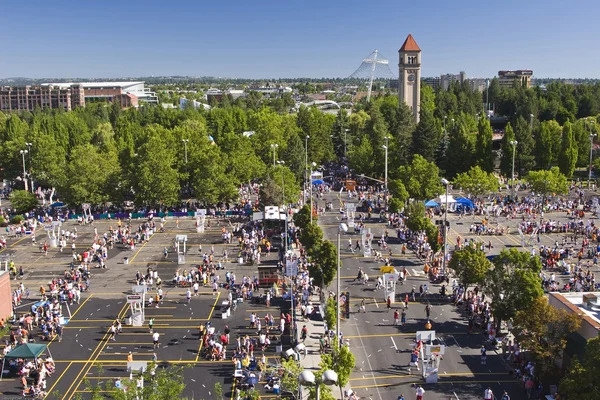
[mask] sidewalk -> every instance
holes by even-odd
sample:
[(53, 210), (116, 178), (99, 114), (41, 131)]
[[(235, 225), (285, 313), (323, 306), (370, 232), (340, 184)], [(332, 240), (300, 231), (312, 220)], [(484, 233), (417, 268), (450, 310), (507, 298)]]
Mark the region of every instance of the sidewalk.
[[(321, 360), (319, 339), (325, 331), (324, 329), (325, 325), (323, 321), (316, 321), (309, 319), (303, 320), (299, 316), (297, 323), (299, 332), (305, 324), (308, 330), (308, 335), (304, 344), (306, 347), (305, 353), (300, 355), (300, 363), (305, 369), (312, 370), (315, 376), (320, 369), (319, 364)], [(344, 399), (344, 395), (340, 391), (339, 387), (335, 386), (336, 387), (331, 386), (330, 388), (334, 397), (337, 399)], [(320, 306), (319, 295), (313, 295), (310, 300), (315, 308)], [(308, 399), (308, 391), (303, 391), (303, 399)], [(348, 383), (343, 389), (344, 392), (350, 389), (350, 385)]]

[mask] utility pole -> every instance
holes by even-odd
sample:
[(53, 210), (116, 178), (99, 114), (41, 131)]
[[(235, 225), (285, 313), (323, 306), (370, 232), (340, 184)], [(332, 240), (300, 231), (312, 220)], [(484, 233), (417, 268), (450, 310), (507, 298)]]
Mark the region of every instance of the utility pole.
[(25, 160), (25, 155), (30, 151), (26, 150), (20, 150), (20, 154), (22, 155), (23, 175), (24, 189), (26, 191), (28, 191), (28, 185), (26, 169)]
[(515, 163), (516, 145), (519, 143), (515, 140), (513, 140), (509, 143), (513, 146), (512, 165), (512, 187), (513, 197), (516, 196), (515, 179)]
[[(307, 185), (308, 180), (307, 176), (308, 166), (308, 140), (311, 136), (307, 135), (305, 137), (305, 171), (304, 176), (305, 174), (305, 180), (303, 194), (303, 204), (306, 204), (306, 190), (308, 189), (306, 185)], [(312, 209), (311, 212), (312, 214)]]
[(443, 276), (446, 276), (446, 270), (447, 248), (447, 235), (448, 231), (447, 226), (448, 202), (449, 188), (449, 181), (442, 177), (441, 182), (445, 185), (446, 193), (445, 202), (444, 225), (443, 230), (444, 228), (443, 261), (442, 268), (442, 272)]
[(276, 149), (278, 148), (278, 144), (273, 144), (269, 145), (271, 146), (273, 153), (273, 166), (276, 167)]
[(590, 151), (589, 166), (588, 187), (588, 191), (590, 188), (592, 173), (592, 166), (593, 146), (593, 141), (597, 134), (593, 133), (592, 130), (592, 125), (595, 121), (591, 119), (589, 127), (590, 135), (589, 133), (590, 141)]
[(388, 201), (388, 150), (389, 146), (388, 143), (390, 138), (387, 136), (384, 137), (385, 143), (386, 144), (382, 147), (385, 149), (385, 168), (384, 179), (385, 195), (384, 202), (385, 206), (385, 210), (387, 213)]
[(184, 156), (185, 164), (189, 163), (188, 162), (187, 153), (187, 143), (190, 141), (187, 139), (182, 139), (182, 143), (184, 144)]

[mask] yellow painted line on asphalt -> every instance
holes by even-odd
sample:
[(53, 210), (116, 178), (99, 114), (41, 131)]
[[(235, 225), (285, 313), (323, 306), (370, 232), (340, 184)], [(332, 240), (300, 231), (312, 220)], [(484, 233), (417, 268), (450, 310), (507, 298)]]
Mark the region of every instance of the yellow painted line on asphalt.
[[(220, 294), (222, 293), (218, 292), (217, 296), (211, 310), (209, 315), (208, 319), (209, 321), (218, 303), (220, 296)], [(199, 339), (200, 342), (197, 354), (195, 360), (195, 362), (198, 362), (201, 352), (203, 345), (203, 341), (201, 336)]]
[[(48, 393), (52, 393), (53, 390), (56, 386), (61, 380), (64, 375), (69, 369), (72, 366), (73, 362), (71, 361), (64, 361), (69, 363), (63, 371), (59, 376), (55, 383), (53, 384), (47, 392)], [(55, 363), (60, 362), (55, 360)]]
[(134, 255), (129, 262), (132, 263), (133, 263), (135, 259), (142, 250), (149, 242), (150, 241), (146, 241), (137, 251)]
[[(101, 339), (96, 347), (92, 352), (90, 356), (73, 381), (69, 387), (66, 391), (63, 398), (69, 400), (74, 396), (75, 392), (78, 388), (83, 380), (86, 376), (89, 370), (98, 358), (100, 354), (108, 344), (108, 337), (110, 333), (110, 329), (107, 329), (106, 332)], [(117, 319), (120, 319), (128, 309), (129, 304), (125, 303), (117, 315)], [(68, 396), (68, 395), (72, 388), (73, 388), (73, 392)], [(76, 384), (76, 387), (72, 387)], [(96, 354), (95, 359), (94, 354)], [(94, 360), (92, 362), (92, 357)]]

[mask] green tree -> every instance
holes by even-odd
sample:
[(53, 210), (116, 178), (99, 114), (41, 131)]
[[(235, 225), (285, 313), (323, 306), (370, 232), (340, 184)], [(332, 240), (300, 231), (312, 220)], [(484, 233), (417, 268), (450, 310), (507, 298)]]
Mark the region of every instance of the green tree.
[(328, 297), (326, 302), (325, 309), (324, 321), (328, 329), (336, 330), (337, 321), (337, 303), (335, 297)]
[(427, 237), (428, 244), (429, 244), (433, 252), (436, 253), (442, 248), (442, 243), (440, 243), (440, 230), (437, 225), (433, 224), (430, 220), (426, 218), (425, 221), (426, 221), (425, 228), (425, 233)]
[(110, 394), (113, 399), (118, 400), (134, 400), (138, 399), (151, 400), (166, 400), (178, 398), (182, 398), (182, 394), (185, 389), (186, 385), (184, 381), (184, 368), (172, 366), (164, 368), (159, 368), (152, 362), (141, 376), (144, 378), (144, 386), (140, 389), (136, 389), (136, 380), (122, 379), (122, 385), (130, 390), (125, 390), (114, 388)]
[(305, 248), (310, 252), (318, 251), (318, 247), (320, 246), (323, 241), (323, 233), (321, 229), (316, 222), (309, 223), (301, 232), (300, 237), (301, 244)]
[(563, 131), (560, 155), (559, 158), (559, 168), (561, 173), (568, 177), (572, 177), (577, 161), (578, 151), (573, 136), (572, 127), (570, 122), (566, 122), (563, 127)]
[(353, 170), (366, 175), (372, 175), (375, 171), (375, 157), (373, 148), (369, 139), (364, 134), (363, 137), (360, 141), (360, 144), (351, 148), (348, 153), (349, 165)]
[[(388, 128), (390, 133), (393, 138), (390, 142), (389, 160), (388, 162), (390, 170), (394, 170), (407, 163), (411, 157), (412, 141), (413, 133), (416, 127), (412, 113), (410, 109), (406, 103), (402, 102), (394, 109), (394, 115), (388, 123)], [(398, 97), (394, 96), (395, 100)]]
[[(493, 267), (492, 263), (487, 259), (486, 254), (475, 246), (470, 245), (455, 251), (449, 263), (449, 267), (453, 270), (461, 283), (467, 288), (470, 286), (483, 283), (487, 272)], [(466, 297), (466, 290), (465, 292), (465, 299)]]
[(537, 297), (527, 310), (521, 310), (516, 313), (513, 324), (516, 339), (532, 356), (536, 366), (535, 372), (542, 382), (553, 382), (560, 377), (556, 368), (556, 360), (562, 353), (566, 346), (568, 336), (579, 328), (582, 318), (576, 314), (572, 314), (562, 309), (558, 309), (550, 305), (546, 297)]
[(268, 175), (262, 182), (260, 187), (258, 196), (261, 207), (272, 206), (281, 203), (282, 195), (281, 189), (281, 185), (277, 185), (275, 181)]
[(492, 174), (484, 171), (478, 166), (476, 166), (471, 168), (468, 172), (458, 174), (453, 181), (455, 187), (462, 189), (466, 193), (472, 196), (477, 197), (490, 193), (497, 192), (499, 187), (498, 179)]
[(316, 246), (309, 248), (309, 253), (312, 257), (311, 258), (312, 264), (309, 268), (310, 274), (314, 278), (316, 286), (328, 286), (333, 280), (337, 271), (337, 248), (331, 241), (327, 240), (321, 242)]
[(426, 229), (428, 221), (425, 215), (425, 207), (423, 203), (415, 201), (408, 204), (405, 210), (406, 220), (405, 218), (405, 223), (408, 228), (413, 231), (422, 231)]
[(550, 129), (547, 123), (543, 122), (539, 128), (535, 144), (535, 153), (536, 165), (540, 168), (545, 168), (550, 166), (554, 157), (553, 154), (553, 142)]
[(390, 194), (392, 197), (389, 201), (389, 207), (391, 212), (399, 212), (403, 207), (406, 202), (411, 197), (400, 179), (391, 179), (388, 183), (388, 187)]
[(355, 358), (349, 347), (344, 345), (340, 346), (337, 338), (334, 338), (331, 345), (332, 349), (331, 353), (322, 354), (320, 365), (321, 369), (320, 374), (327, 370), (332, 370), (336, 372), (338, 379), (337, 383), (341, 393), (343, 393), (343, 388), (349, 382), (350, 376), (355, 366)]
[(489, 173), (493, 172), (494, 166), (494, 154), (492, 151), (493, 133), (489, 119), (485, 117), (480, 117), (478, 125), (478, 132), (475, 147), (477, 162), (483, 170)]
[(494, 267), (488, 270), (484, 282), (485, 293), (491, 298), (491, 302), (494, 306), (492, 311), (496, 325), (496, 331), (500, 331), (501, 322), (514, 317), (518, 311), (528, 310), (535, 300), (544, 295), (539, 275), (542, 266), (539, 257), (531, 255), (527, 252), (521, 252), (516, 249), (504, 249), (492, 261)]
[(12, 207), (17, 214), (22, 214), (30, 211), (38, 206), (38, 202), (36, 196), (31, 192), (23, 190), (15, 190), (11, 192), (9, 197)]
[(446, 159), (444, 164), (446, 176), (452, 177), (459, 173), (467, 171), (472, 165), (474, 151), (473, 136), (469, 134), (469, 122), (465, 118), (461, 118), (456, 123), (449, 136), (448, 141), (448, 147), (446, 151)]
[(402, 166), (398, 169), (397, 174), (398, 178), (402, 181), (411, 198), (419, 200), (424, 200), (433, 198), (440, 194), (443, 190), (439, 175), (439, 169), (433, 162), (429, 162), (420, 155), (415, 154), (410, 165)]
[[(310, 214), (311, 214), (310, 205), (305, 204), (298, 212), (294, 214), (293, 219), (293, 221), (296, 227), (300, 229), (304, 229), (310, 222), (311, 217)], [(313, 217), (314, 220), (317, 217)]]
[(595, 337), (586, 343), (583, 360), (574, 359), (566, 374), (560, 382), (559, 390), (561, 394), (564, 398), (573, 400), (577, 399), (600, 400), (600, 381), (597, 376), (600, 376), (600, 337)]
[(513, 152), (516, 158), (516, 148), (511, 144), (515, 139), (514, 132), (510, 123), (508, 123), (505, 129), (505, 132), (501, 144), (502, 154), (500, 164), (500, 169), (503, 175), (507, 177), (511, 177), (512, 173), (512, 168)]
[[(283, 159), (290, 170), (294, 172), (298, 180), (301, 180), (305, 179), (304, 170), (305, 172), (305, 161), (304, 154), (305, 156), (304, 142), (300, 139), (299, 135), (292, 131), (289, 138), (287, 143), (287, 147), (283, 154)], [(254, 176), (260, 176), (259, 174)]]
[(71, 160), (67, 166), (67, 174), (68, 180), (62, 182), (58, 188), (60, 193), (62, 193), (65, 201), (73, 205), (78, 205), (83, 203), (100, 204), (110, 200), (110, 193), (113, 192), (115, 184), (119, 182), (119, 176), (120, 169), (118, 159), (116, 154), (102, 154), (97, 148), (90, 144), (76, 146), (71, 153)]
[(417, 125), (412, 138), (412, 148), (411, 150), (413, 154), (418, 154), (428, 161), (434, 161), (440, 138), (440, 132), (439, 128), (436, 124), (433, 116), (433, 112), (429, 112), (422, 107), (420, 113), (420, 119)]
[(533, 152), (535, 143), (533, 138), (530, 124), (521, 115), (517, 120), (515, 127), (515, 138), (518, 143), (517, 145), (516, 162), (516, 169), (518, 170), (520, 177), (524, 175), (535, 166), (535, 160)]
[(281, 366), (283, 370), (283, 375), (281, 379), (281, 392), (292, 396), (296, 399), (300, 398), (299, 397), (299, 383), (298, 378), (301, 373), (304, 369), (294, 358), (290, 358), (286, 359), (281, 359)]
[(132, 179), (136, 204), (143, 205), (163, 204), (169, 206), (177, 204), (179, 197), (180, 186), (178, 170), (174, 168), (176, 160), (175, 154), (171, 147), (167, 145), (168, 142), (161, 136), (156, 135), (149, 138), (148, 142), (141, 146), (138, 151), (138, 160), (136, 169)]
[(337, 156), (338, 160), (342, 160), (346, 155), (348, 143), (349, 138), (349, 129), (350, 123), (348, 113), (345, 109), (341, 109), (338, 113), (336, 117), (335, 123), (332, 129), (332, 138), (334, 149), (335, 155)]
[(567, 194), (569, 190), (568, 182), (565, 176), (559, 171), (558, 167), (553, 167), (549, 170), (530, 171), (525, 178), (530, 185), (533, 192), (544, 196), (550, 194)]

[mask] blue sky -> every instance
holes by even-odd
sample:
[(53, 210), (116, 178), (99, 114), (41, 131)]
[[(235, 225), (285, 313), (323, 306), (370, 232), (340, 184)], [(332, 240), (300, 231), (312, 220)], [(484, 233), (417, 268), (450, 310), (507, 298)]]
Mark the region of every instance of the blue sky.
[(423, 77), (465, 71), (468, 77), (492, 77), (501, 69), (532, 69), (536, 77), (581, 77), (600, 78), (600, 26), (597, 22), (600, 6), (598, 0), (526, 0), (484, 1), (462, 0), (452, 1), (324, 0), (245, 0), (185, 0), (173, 1), (105, 0), (97, 1), (32, 0), (20, 2), (7, 0), (0, 8), (1, 25), (0, 77), (114, 77), (164, 75), (182, 75), (263, 78), (294, 77), (347, 77), (359, 67), (362, 59), (376, 49), (390, 61), (390, 65), (397, 76), (397, 51), (410, 32), (421, 48)]

